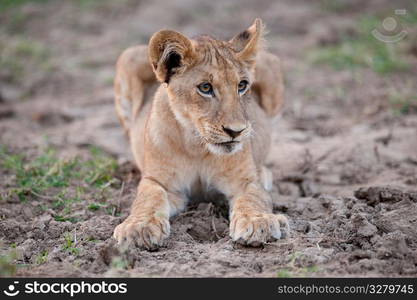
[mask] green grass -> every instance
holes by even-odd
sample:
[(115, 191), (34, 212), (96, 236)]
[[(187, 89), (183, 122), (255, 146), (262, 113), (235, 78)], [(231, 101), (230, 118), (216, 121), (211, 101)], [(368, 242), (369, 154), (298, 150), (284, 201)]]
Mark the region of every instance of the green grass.
[(57, 215), (55, 217), (54, 215), (54, 220), (58, 222), (66, 222), (77, 223), (79, 220), (77, 218), (69, 216)]
[(277, 272), (277, 277), (282, 278), (288, 278), (293, 277), (292, 272), (287, 269), (282, 269)]
[(9, 81), (14, 83), (21, 82), (24, 76), (32, 70), (47, 72), (51, 69), (51, 64), (49, 63), (50, 53), (46, 45), (25, 36), (14, 36), (13, 38), (0, 40), (0, 68), (1, 72)]
[(103, 207), (106, 207), (107, 205), (102, 203), (98, 203), (92, 202), (94, 203), (90, 203), (87, 207), (88, 209), (92, 211), (96, 211)]
[[(23, 5), (30, 3), (41, 4), (46, 4), (52, 0), (1, 0), (0, 3), (0, 11), (3, 11), (11, 9), (18, 8)], [(73, 3), (81, 8), (94, 8), (105, 3), (111, 2), (113, 1), (107, 0), (74, 0)], [(124, 3), (128, 2), (125, 0), (126, 1), (121, 1)]]
[(127, 269), (128, 265), (128, 264), (127, 260), (119, 256), (117, 256), (113, 258), (111, 262), (111, 268), (113, 268), (119, 270)]
[(405, 115), (413, 113), (417, 113), (417, 95), (414, 94), (408, 91), (412, 91), (412, 87), (410, 87), (405, 90), (409, 92), (403, 92), (399, 90), (393, 88), (388, 94), (388, 99), (390, 107), (394, 114), (394, 115), (398, 116)]
[(132, 4), (133, 3), (129, 0), (121, 0), (117, 1), (105, 0), (74, 0), (73, 3), (78, 6), (80, 10), (84, 10), (88, 11), (95, 10), (103, 8), (112, 9), (110, 8), (124, 6)]
[[(14, 192), (18, 195), (21, 200), (25, 200), (27, 195), (37, 196), (44, 191), (50, 188), (68, 188), (74, 180), (82, 181), (87, 187), (104, 188), (118, 181), (113, 177), (117, 167), (116, 161), (102, 151), (96, 148), (91, 148), (91, 157), (93, 158), (81, 161), (77, 156), (69, 159), (59, 159), (56, 152), (57, 151), (51, 148), (45, 149), (43, 153), (35, 158), (29, 159), (23, 154), (17, 154), (9, 153), (5, 147), (0, 147), (0, 167), (7, 170), (15, 175), (15, 185)], [(66, 198), (66, 190), (62, 190), (54, 196), (56, 199), (55, 206), (64, 206), (68, 203), (79, 201), (84, 191), (82, 187), (75, 186), (76, 194), (72, 199)]]
[(304, 256), (305, 255), (298, 251), (289, 255), (289, 261), (287, 265), (283, 268), (277, 271), (277, 277), (281, 278), (298, 277), (311, 277), (312, 274), (317, 272), (319, 271), (319, 267), (315, 265), (312, 265), (303, 267), (299, 266), (298, 260)]
[[(58, 213), (54, 217), (56, 221), (64, 222), (69, 221), (74, 223), (80, 220), (72, 216), (73, 209), (78, 206), (87, 196), (93, 194), (95, 198), (105, 198), (107, 189), (117, 186), (119, 180), (114, 177), (117, 168), (117, 164), (115, 160), (101, 150), (95, 147), (90, 148), (90, 159), (82, 159), (75, 157), (64, 159), (58, 157), (56, 150), (49, 148), (43, 150), (38, 156), (30, 158), (20, 153), (10, 153), (6, 147), (0, 147), (0, 170), (4, 169), (5, 173), (9, 173), (13, 178), (13, 183), (7, 188), (4, 198), (11, 197), (16, 197), (22, 201), (28, 201), (32, 199), (43, 199), (40, 209), (45, 210), (51, 208)], [(98, 210), (102, 207), (113, 211), (113, 207), (104, 203), (91, 203), (87, 208), (92, 211)]]
[(25, 200), (29, 195), (34, 196), (38, 195), (47, 189), (53, 187), (57, 188), (68, 187), (70, 179), (75, 176), (76, 168), (79, 164), (77, 159), (69, 160), (59, 160), (56, 156), (56, 152), (52, 149), (48, 149), (41, 155), (29, 161), (23, 154), (9, 154), (4, 147), (0, 149), (0, 166), (14, 173), (15, 179), (16, 187), (11, 190), (11, 194), (16, 194), (20, 200)]
[(16, 264), (13, 262), (16, 260), (17, 256), (16, 252), (17, 251), (13, 250), (5, 254), (1, 255), (0, 256), (0, 277), (7, 277), (14, 276), (16, 272)]
[(69, 213), (71, 209), (71, 205), (77, 202), (81, 202), (82, 201), (81, 196), (82, 198), (83, 191), (80, 187), (76, 187), (76, 195), (72, 197), (73, 196), (68, 196), (68, 192), (67, 189), (62, 190), (62, 191), (55, 196), (56, 200), (52, 203), (52, 207), (55, 208), (61, 209), (63, 213)]
[(91, 236), (87, 238), (87, 242), (95, 243), (99, 241), (99, 240), (92, 236)]
[(293, 266), (286, 268), (280, 269), (277, 273), (277, 277), (281, 278), (300, 277), (311, 277), (312, 274), (318, 272), (319, 270), (318, 266), (312, 265), (314, 266), (310, 266), (301, 268), (297, 268)]
[(45, 250), (43, 251), (36, 256), (35, 261), (36, 264), (42, 264), (46, 262), (47, 262), (48, 258), (48, 251)]
[(113, 175), (117, 168), (117, 162), (113, 159), (104, 153), (103, 151), (96, 147), (91, 148), (92, 159), (86, 161), (84, 165), (84, 170), (86, 171), (84, 175), (84, 181), (89, 184), (95, 185), (97, 187), (103, 187), (111, 184), (115, 182)]
[(119, 213), (118, 208), (116, 205), (112, 204), (101, 203), (93, 202), (94, 203), (90, 203), (87, 207), (88, 210), (93, 211), (97, 211), (103, 208), (104, 208), (107, 214), (116, 216), (120, 216), (120, 211)]
[(369, 68), (378, 73), (383, 74), (400, 71), (408, 70), (409, 66), (403, 54), (402, 42), (394, 43), (384, 43), (375, 38), (372, 34), (372, 30), (376, 28), (381, 24), (382, 20), (373, 16), (366, 16), (359, 20), (355, 35), (344, 35), (340, 43), (319, 48), (312, 50), (309, 54), (309, 59), (314, 63), (331, 65), (335, 70), (347, 69), (351, 69), (359, 67)]
[(107, 214), (116, 216), (120, 216), (120, 212), (117, 211), (117, 206), (112, 204), (111, 204), (107, 206), (106, 209)]
[(350, 8), (351, 4), (350, 1), (344, 0), (320, 0), (319, 3), (320, 8), (325, 11), (332, 12), (336, 13), (343, 12)]
[(410, 98), (406, 99), (402, 99), (394, 100), (397, 102), (391, 102), (393, 107), (394, 114), (397, 115), (405, 115), (417, 112), (417, 99), (415, 98)]
[(75, 237), (73, 237), (70, 233), (66, 233), (64, 236), (64, 244), (62, 248), (65, 251), (70, 253), (75, 256), (79, 255), (80, 251), (80, 249), (76, 247), (75, 242)]
[[(59, 2), (59, 0), (51, 1), (53, 0), (0, 0), (0, 18), (3, 22), (0, 28), (0, 34), (3, 32), (13, 35), (20, 34), (24, 34), (30, 23), (31, 17), (31, 10), (24, 10), (26, 4), (35, 5), (40, 7), (48, 5), (54, 2)], [(128, 0), (121, 1), (99, 0), (70, 0), (71, 4), (78, 9), (78, 13), (82, 13), (84, 11), (88, 11), (97, 10), (102, 8), (115, 6), (126, 5)]]
[(407, 10), (407, 14), (403, 16), (403, 18), (402, 20), (408, 25), (413, 25), (417, 24), (417, 5), (413, 5), (415, 6)]
[(74, 3), (81, 9), (90, 10), (95, 9), (99, 7), (105, 3), (110, 2), (107, 0), (75, 0)]
[(0, 3), (0, 11), (3, 11), (21, 6), (28, 3), (45, 3), (50, 0), (1, 0)]
[(307, 275), (311, 273), (315, 273), (319, 271), (319, 268), (315, 265), (311, 265), (313, 266), (309, 266), (302, 269), (301, 272), (305, 275)]

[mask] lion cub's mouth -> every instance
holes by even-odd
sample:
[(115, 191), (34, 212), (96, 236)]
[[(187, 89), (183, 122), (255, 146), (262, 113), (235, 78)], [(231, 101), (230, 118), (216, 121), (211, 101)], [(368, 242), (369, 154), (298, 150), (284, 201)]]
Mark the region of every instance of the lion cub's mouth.
[(232, 146), (236, 145), (240, 143), (239, 141), (227, 141), (229, 142), (215, 143), (215, 145), (220, 146)]
[(227, 141), (229, 142), (213, 143), (207, 145), (209, 149), (212, 153), (220, 155), (225, 154), (232, 154), (237, 152), (241, 150), (242, 148), (242, 143), (239, 141)]

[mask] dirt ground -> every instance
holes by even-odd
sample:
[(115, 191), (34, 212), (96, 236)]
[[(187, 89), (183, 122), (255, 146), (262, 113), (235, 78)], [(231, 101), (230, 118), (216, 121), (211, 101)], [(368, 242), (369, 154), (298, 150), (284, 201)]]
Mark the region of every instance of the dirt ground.
[[(0, 170), (0, 276), (96, 277), (102, 276), (183, 277), (408, 276), (417, 277), (417, 8), (414, 1), (388, 1), (309, 1), (305, 0), (259, 1), (144, 1), (107, 1), (87, 0), (67, 1), (25, 1), (12, 5), (0, 5)], [(166, 246), (154, 252), (135, 249), (118, 249), (112, 237), (113, 228), (127, 216), (140, 175), (131, 162), (131, 154), (115, 115), (112, 96), (112, 82), (115, 60), (122, 50), (131, 45), (147, 42), (151, 34), (162, 28), (172, 28), (191, 36), (200, 33), (209, 33), (220, 38), (229, 38), (249, 26), (255, 17), (261, 17), (267, 25), (269, 49), (281, 57), (285, 69), (286, 105), (273, 127), (274, 140), (268, 162), (274, 174), (274, 197), (275, 211), (286, 214), (291, 220), (291, 237), (256, 248), (234, 245), (228, 236), (227, 206), (209, 203), (192, 203), (187, 210), (171, 220), (172, 231)], [(407, 9), (407, 16), (399, 17), (407, 33), (403, 40), (388, 44), (376, 40), (369, 31), (361, 34), (360, 19), (381, 21), (396, 9)], [(344, 53), (349, 45), (357, 45), (364, 52)], [(376, 45), (378, 51), (365, 54)]]

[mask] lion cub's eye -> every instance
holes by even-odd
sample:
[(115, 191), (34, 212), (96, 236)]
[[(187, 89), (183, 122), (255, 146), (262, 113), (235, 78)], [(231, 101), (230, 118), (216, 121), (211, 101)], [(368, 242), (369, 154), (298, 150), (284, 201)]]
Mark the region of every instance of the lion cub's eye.
[(206, 82), (200, 83), (197, 87), (200, 93), (201, 93), (205, 96), (213, 96), (213, 88), (211, 84)]
[(248, 87), (248, 83), (249, 84), (247, 80), (242, 80), (238, 85), (238, 93), (241, 95), (245, 93)]

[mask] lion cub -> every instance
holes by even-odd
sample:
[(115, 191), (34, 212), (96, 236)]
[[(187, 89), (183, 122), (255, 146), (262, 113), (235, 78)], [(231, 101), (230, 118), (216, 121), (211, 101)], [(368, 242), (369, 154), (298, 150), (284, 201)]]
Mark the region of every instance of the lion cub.
[[(135, 159), (142, 176), (129, 217), (115, 228), (114, 236), (119, 243), (126, 242), (150, 249), (160, 246), (170, 233), (169, 218), (185, 208), (188, 199), (192, 196), (218, 191), (228, 199), (230, 206), (230, 235), (233, 241), (248, 245), (257, 246), (270, 240), (281, 238), (289, 229), (286, 217), (272, 213), (272, 203), (268, 191), (272, 185), (271, 173), (264, 165), (270, 144), (270, 117), (276, 115), (282, 103), (283, 89), (279, 58), (262, 50), (263, 26), (261, 20), (256, 19), (252, 26), (228, 41), (220, 41), (208, 36), (201, 36), (192, 40), (173, 30), (163, 30), (153, 34), (148, 46), (138, 46), (127, 49), (118, 59), (115, 83), (115, 100), (118, 116), (129, 138)], [(152, 87), (157, 82), (161, 83), (151, 98)]]

